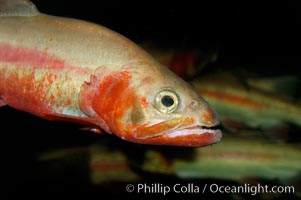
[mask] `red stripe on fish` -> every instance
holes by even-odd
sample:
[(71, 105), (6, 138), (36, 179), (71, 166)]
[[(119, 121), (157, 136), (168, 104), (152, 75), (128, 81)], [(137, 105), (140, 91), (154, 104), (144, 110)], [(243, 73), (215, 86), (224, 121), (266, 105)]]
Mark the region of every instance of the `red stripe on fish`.
[(22, 66), (26, 65), (33, 66), (45, 66), (50, 67), (61, 68), (65, 66), (65, 62), (54, 56), (47, 53), (46, 49), (45, 52), (37, 51), (39, 50), (34, 50), (27, 48), (19, 46), (16, 47), (8, 44), (2, 44), (4, 43), (0, 44), (0, 61), (5, 62), (17, 64)]
[(11, 63), (20, 66), (27, 67), (48, 68), (55, 70), (59, 69), (63, 69), (74, 70), (78, 72), (83, 72), (83, 73), (87, 72), (88, 69), (77, 66), (70, 65), (60, 58), (47, 52), (47, 48), (43, 51), (42, 51), (21, 46), (15, 46), (5, 43), (0, 43), (0, 62)]
[(252, 100), (242, 97), (240, 97), (229, 94), (222, 93), (214, 91), (207, 90), (201, 89), (199, 89), (199, 92), (206, 98), (207, 95), (209, 97), (221, 99), (232, 103), (234, 104), (238, 104), (242, 106), (245, 106), (260, 109), (260, 108), (264, 108), (265, 106), (264, 104), (252, 101)]

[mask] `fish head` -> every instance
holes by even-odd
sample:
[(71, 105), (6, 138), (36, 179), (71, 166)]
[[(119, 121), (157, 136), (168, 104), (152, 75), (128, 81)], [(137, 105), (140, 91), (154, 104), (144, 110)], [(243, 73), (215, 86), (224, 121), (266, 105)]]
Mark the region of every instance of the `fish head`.
[[(131, 124), (129, 134), (127, 134), (128, 140), (144, 143), (165, 145), (186, 146), (206, 146), (220, 141), (221, 137), (221, 131), (216, 128), (220, 122), (218, 116), (205, 100), (187, 83), (175, 75), (164, 67), (153, 69), (151, 74), (147, 75), (141, 73), (135, 80), (140, 80), (135, 86), (137, 101), (129, 111), (128, 116), (124, 120), (127, 124)], [(144, 77), (139, 79), (138, 77)]]
[(95, 88), (93, 95), (90, 95), (89, 112), (95, 114), (89, 115), (98, 120), (100, 126), (105, 130), (125, 140), (138, 143), (159, 145), (186, 146), (200, 147), (216, 143), (221, 140), (221, 131), (216, 128), (220, 121), (215, 113), (208, 104), (191, 86), (164, 67), (141, 66), (139, 67), (130, 67), (126, 70), (116, 71), (101, 79)]

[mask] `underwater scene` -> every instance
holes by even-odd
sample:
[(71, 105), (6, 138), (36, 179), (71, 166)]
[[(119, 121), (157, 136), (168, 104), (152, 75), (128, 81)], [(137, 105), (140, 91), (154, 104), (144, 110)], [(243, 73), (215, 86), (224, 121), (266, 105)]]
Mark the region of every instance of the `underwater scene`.
[[(149, 197), (157, 199), (177, 198), (182, 199), (227, 199), (240, 200), (301, 199), (301, 96), (300, 49), (301, 43), (300, 34), (301, 16), (299, 8), (293, 3), (274, 3), (243, 2), (187, 1), (183, 2), (167, 1), (143, 1), (137, 2), (113, 0), (108, 2), (89, 1), (79, 2), (68, 0), (54, 0), (50, 1), (32, 0), (39, 11), (49, 15), (80, 19), (104, 26), (126, 37), (143, 49), (162, 65), (187, 82), (193, 89), (213, 110), (213, 118), (217, 117), (220, 123), (201, 127), (210, 133), (219, 129), (223, 133), (221, 137), (191, 147), (182, 141), (177, 142), (178, 131), (170, 135), (173, 139), (172, 145), (163, 142), (145, 143), (109, 134), (104, 130), (95, 130), (73, 120), (47, 120), (8, 106), (0, 106), (2, 154), (4, 194), (10, 199), (19, 195), (42, 198), (51, 196), (58, 197), (78, 197), (106, 199), (104, 196), (138, 199)], [(175, 93), (175, 98), (160, 102), (167, 105), (177, 103)], [(150, 83), (144, 93), (154, 90), (156, 83)], [(156, 75), (155, 70), (145, 71), (145, 75)], [(90, 39), (85, 36), (79, 44)], [(142, 138), (149, 136), (142, 131)], [(140, 113), (134, 119), (139, 122)], [(0, 62), (2, 57), (0, 43)], [(118, 97), (109, 97), (112, 101)], [(36, 36), (28, 35), (31, 39)]]

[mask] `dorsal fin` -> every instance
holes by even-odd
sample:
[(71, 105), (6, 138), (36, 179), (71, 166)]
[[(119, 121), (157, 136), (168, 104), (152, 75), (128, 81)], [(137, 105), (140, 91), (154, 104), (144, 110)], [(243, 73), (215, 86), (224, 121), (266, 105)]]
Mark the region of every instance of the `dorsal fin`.
[(33, 3), (27, 0), (0, 0), (0, 17), (17, 16), (35, 16), (39, 14), (39, 12)]

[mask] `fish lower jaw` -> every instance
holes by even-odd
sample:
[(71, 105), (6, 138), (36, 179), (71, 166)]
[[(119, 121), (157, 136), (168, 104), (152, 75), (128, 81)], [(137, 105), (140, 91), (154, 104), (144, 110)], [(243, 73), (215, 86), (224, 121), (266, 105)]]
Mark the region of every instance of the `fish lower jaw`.
[(202, 147), (217, 143), (221, 140), (222, 136), (222, 132), (218, 129), (215, 127), (210, 128), (198, 126), (190, 126), (192, 127), (180, 128), (178, 126), (178, 129), (174, 128), (173, 130), (166, 131), (152, 137), (144, 138), (138, 138), (133, 135), (133, 134), (126, 138), (128, 140), (134, 142), (146, 144), (161, 145), (175, 146), (196, 147)]
[(218, 137), (221, 137), (222, 134), (220, 130), (219, 129), (215, 129), (203, 128), (199, 126), (193, 126), (195, 127), (191, 127), (179, 130), (175, 130), (171, 132), (166, 134), (165, 136), (171, 138), (182, 137), (196, 135), (210, 134), (215, 135)]

